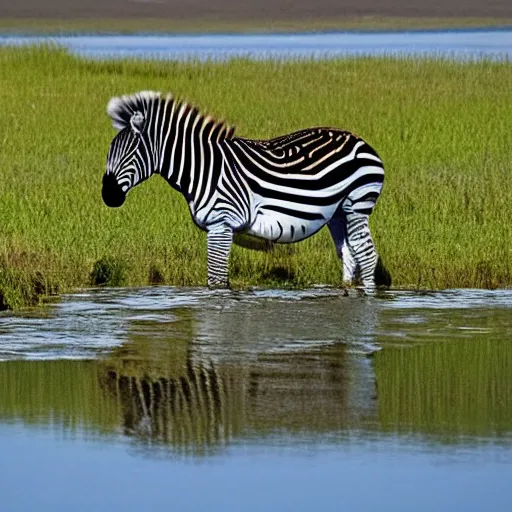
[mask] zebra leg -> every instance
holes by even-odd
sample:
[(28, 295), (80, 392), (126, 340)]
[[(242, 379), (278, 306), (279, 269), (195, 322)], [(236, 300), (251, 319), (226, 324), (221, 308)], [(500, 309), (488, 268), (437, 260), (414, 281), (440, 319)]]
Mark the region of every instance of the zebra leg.
[(209, 288), (229, 288), (228, 267), (229, 255), (231, 246), (233, 241), (233, 229), (226, 224), (222, 223), (218, 223), (208, 227), (207, 238), (207, 268), (208, 278), (207, 283)]
[(366, 214), (356, 212), (346, 213), (347, 225), (347, 242), (356, 262), (360, 275), (365, 293), (370, 294), (375, 293), (375, 270), (377, 265), (378, 257), (370, 231), (368, 221), (370, 217)]
[(348, 243), (347, 237), (346, 218), (343, 216), (337, 216), (329, 221), (328, 226), (330, 233), (335, 245), (337, 254), (342, 262), (343, 270), (343, 285), (348, 286), (352, 285), (356, 278), (357, 268), (356, 262)]

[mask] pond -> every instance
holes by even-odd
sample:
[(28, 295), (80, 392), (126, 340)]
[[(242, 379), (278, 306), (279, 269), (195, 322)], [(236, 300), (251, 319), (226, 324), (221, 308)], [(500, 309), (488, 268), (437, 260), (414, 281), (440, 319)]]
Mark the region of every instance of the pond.
[(284, 59), (297, 58), (320, 59), (354, 56), (394, 56), (439, 57), (453, 59), (512, 59), (512, 29), (507, 29), (465, 30), (386, 32), (348, 32), (269, 34), (210, 34), (188, 35), (184, 34), (154, 35), (149, 34), (129, 35), (84, 35), (39, 37), (35, 36), (9, 35), (0, 36), (0, 45), (21, 45), (47, 43), (55, 43), (83, 56), (93, 58), (152, 58), (182, 60), (222, 60), (238, 57), (258, 59)]
[(510, 480), (512, 465), (512, 291), (387, 292), (377, 297), (343, 296), (340, 290), (326, 288), (213, 292), (199, 288), (156, 287), (137, 289), (99, 289), (63, 296), (60, 302), (36, 309), (0, 315), (0, 493), (4, 510), (146, 510), (159, 508), (181, 510), (465, 510), (508, 510), (512, 495)]

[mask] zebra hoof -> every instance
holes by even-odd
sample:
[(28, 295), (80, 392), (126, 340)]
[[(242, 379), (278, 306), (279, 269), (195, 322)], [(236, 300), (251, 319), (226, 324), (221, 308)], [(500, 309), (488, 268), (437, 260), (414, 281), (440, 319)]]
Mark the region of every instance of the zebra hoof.
[(372, 297), (376, 295), (376, 289), (373, 285), (373, 287), (366, 287), (358, 288), (363, 296), (367, 296)]
[(230, 289), (230, 286), (228, 282), (210, 281), (209, 280), (207, 285), (210, 290), (226, 290)]

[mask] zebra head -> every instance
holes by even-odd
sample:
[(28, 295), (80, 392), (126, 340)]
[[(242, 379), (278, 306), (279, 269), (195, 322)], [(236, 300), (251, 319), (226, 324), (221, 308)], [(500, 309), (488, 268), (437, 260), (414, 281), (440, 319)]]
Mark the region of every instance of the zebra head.
[(147, 120), (149, 108), (155, 98), (159, 97), (158, 93), (144, 91), (130, 96), (112, 98), (107, 105), (107, 113), (111, 117), (113, 126), (119, 130), (111, 142), (107, 158), (106, 171), (103, 177), (102, 196), (104, 203), (110, 207), (120, 207), (124, 202), (128, 191), (135, 186), (150, 177), (154, 171), (154, 161), (151, 145), (147, 131)]

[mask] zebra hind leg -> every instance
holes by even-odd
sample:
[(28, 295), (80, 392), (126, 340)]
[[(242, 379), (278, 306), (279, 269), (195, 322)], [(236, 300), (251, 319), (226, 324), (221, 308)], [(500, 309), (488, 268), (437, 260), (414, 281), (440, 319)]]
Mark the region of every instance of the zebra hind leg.
[(369, 226), (369, 215), (356, 212), (346, 213), (347, 225), (347, 242), (353, 255), (360, 272), (363, 287), (366, 294), (373, 294), (376, 288), (375, 277), (375, 273), (378, 261), (378, 257), (370, 231)]
[(337, 254), (342, 263), (343, 271), (343, 286), (352, 286), (358, 278), (359, 270), (353, 253), (348, 243), (347, 234), (346, 218), (343, 216), (337, 216), (329, 221), (328, 226), (330, 233), (335, 245)]
[(233, 240), (233, 230), (227, 224), (221, 223), (208, 227), (207, 238), (207, 245), (208, 287), (213, 288), (229, 288), (229, 282), (228, 267), (230, 250)]

